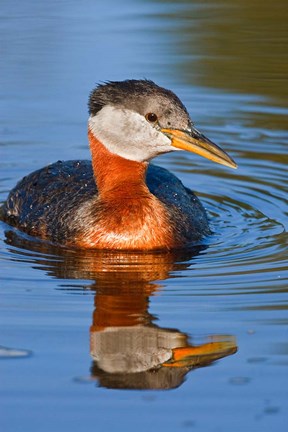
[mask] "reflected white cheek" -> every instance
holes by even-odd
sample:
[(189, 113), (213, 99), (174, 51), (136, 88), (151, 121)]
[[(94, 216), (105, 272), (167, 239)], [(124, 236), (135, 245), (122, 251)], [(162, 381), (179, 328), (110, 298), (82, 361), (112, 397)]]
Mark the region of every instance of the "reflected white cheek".
[(153, 128), (142, 115), (130, 110), (112, 107), (113, 106), (106, 106), (94, 116), (90, 116), (88, 124), (90, 129), (94, 135), (110, 152), (118, 155), (124, 158), (141, 162), (147, 161), (160, 154), (176, 150), (175, 148), (171, 147), (171, 140), (162, 133)]

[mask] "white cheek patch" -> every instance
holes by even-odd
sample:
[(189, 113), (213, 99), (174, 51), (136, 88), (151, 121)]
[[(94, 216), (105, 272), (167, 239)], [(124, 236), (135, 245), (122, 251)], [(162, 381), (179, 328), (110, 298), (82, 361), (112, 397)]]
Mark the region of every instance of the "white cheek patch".
[(105, 106), (94, 116), (90, 116), (88, 124), (90, 129), (94, 135), (110, 152), (118, 155), (124, 158), (141, 162), (147, 161), (160, 154), (173, 151), (174, 149), (171, 145), (171, 140), (162, 133), (153, 128), (142, 115), (130, 110), (118, 108), (110, 106)]

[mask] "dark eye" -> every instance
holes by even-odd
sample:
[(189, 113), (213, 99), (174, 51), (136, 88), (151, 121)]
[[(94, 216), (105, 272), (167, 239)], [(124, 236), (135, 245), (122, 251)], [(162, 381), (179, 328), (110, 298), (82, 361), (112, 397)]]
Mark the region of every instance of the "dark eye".
[(145, 117), (147, 121), (152, 122), (150, 123), (155, 123), (158, 119), (157, 115), (154, 113), (147, 113)]

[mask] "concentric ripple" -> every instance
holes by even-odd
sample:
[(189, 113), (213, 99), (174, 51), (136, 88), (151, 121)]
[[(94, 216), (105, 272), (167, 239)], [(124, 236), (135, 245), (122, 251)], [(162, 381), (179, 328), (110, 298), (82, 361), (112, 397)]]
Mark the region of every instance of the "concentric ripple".
[[(202, 253), (201, 259), (197, 256), (197, 270), (202, 269), (201, 274), (189, 273), (199, 282), (201, 277), (205, 287), (210, 286), (222, 293), (228, 285), (234, 293), (238, 292), (271, 289), (271, 281), (275, 290), (285, 290), (285, 276), (287, 272), (287, 263), (285, 251), (287, 247), (287, 202), (286, 171), (284, 156), (279, 155), (278, 161), (261, 160), (262, 153), (252, 164), (252, 155), (247, 153), (237, 158), (239, 165), (238, 171), (232, 172), (225, 172), (218, 170), (196, 170), (202, 189), (209, 190), (209, 193), (199, 194), (209, 214), (213, 234), (207, 241), (208, 249)], [(193, 184), (188, 185), (192, 188), (196, 182), (191, 170), (185, 170), (184, 182), (189, 183), (193, 177)]]

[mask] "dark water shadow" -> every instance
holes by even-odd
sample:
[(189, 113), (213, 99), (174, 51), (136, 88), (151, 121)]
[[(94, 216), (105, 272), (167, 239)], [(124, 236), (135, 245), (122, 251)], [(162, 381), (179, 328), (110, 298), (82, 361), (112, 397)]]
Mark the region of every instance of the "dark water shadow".
[[(235, 353), (237, 349), (235, 337), (230, 335), (210, 335), (199, 345), (193, 344), (190, 336), (177, 329), (163, 328), (155, 323), (158, 319), (149, 312), (150, 297), (160, 292), (164, 281), (169, 278), (178, 277), (173, 274), (193, 266), (193, 258), (206, 251), (204, 246), (196, 246), (188, 251), (172, 251), (151, 253), (112, 251), (91, 251), (59, 248), (34, 239), (15, 230), (9, 229), (5, 233), (9, 252), (12, 260), (29, 262), (33, 268), (44, 271), (51, 277), (66, 281), (58, 285), (59, 289), (72, 292), (78, 290), (94, 293), (94, 309), (90, 331), (90, 354), (93, 360), (90, 370), (91, 379), (96, 381), (99, 385), (107, 388), (130, 389), (169, 389), (178, 387), (182, 384), (188, 372), (196, 368), (210, 365), (217, 360)], [(73, 280), (80, 281), (76, 286)]]

